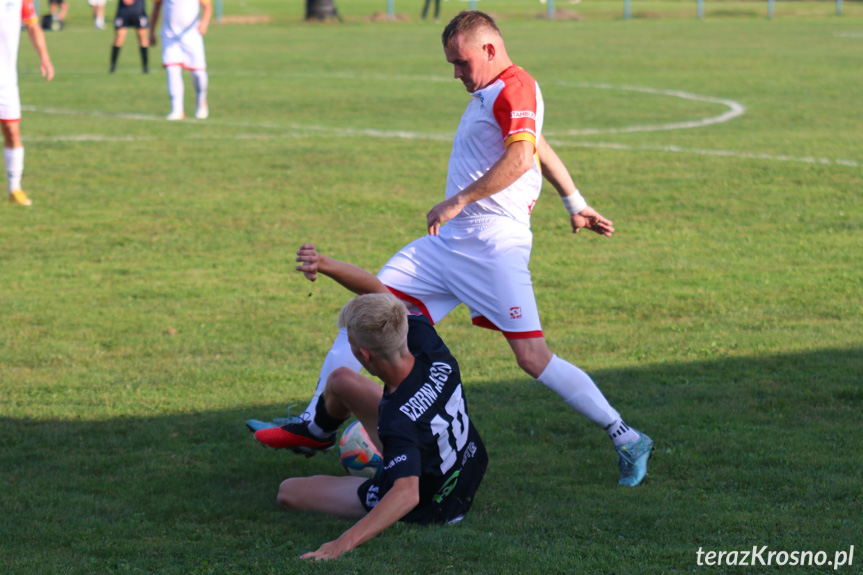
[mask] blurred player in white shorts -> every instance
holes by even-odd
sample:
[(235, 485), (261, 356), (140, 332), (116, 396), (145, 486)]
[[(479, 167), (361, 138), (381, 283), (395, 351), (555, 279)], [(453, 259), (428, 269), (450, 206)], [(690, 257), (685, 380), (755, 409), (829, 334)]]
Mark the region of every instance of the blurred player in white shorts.
[(24, 163), (24, 149), (21, 141), (19, 126), (21, 115), (21, 109), (18, 85), (17, 64), (21, 25), (26, 27), (31, 42), (39, 56), (41, 73), (49, 82), (53, 77), (54, 71), (34, 6), (32, 0), (8, 0), (6, 11), (0, 11), (0, 120), (4, 141), (3, 156), (7, 175), (9, 200), (19, 205), (30, 206), (32, 202), (21, 189)]
[(88, 0), (88, 4), (93, 8), (93, 13), (94, 25), (96, 28), (101, 30), (105, 28), (105, 10), (106, 0)]
[(167, 73), (167, 88), (171, 103), (171, 113), (167, 116), (167, 120), (181, 120), (185, 118), (183, 101), (184, 89), (182, 74), (183, 69), (190, 71), (196, 93), (196, 118), (203, 119), (208, 117), (207, 89), (208, 79), (203, 38), (207, 31), (212, 12), (211, 0), (156, 0), (154, 4), (150, 37), (150, 45), (156, 45), (155, 31), (161, 13), (164, 13), (160, 34), (162, 41), (162, 61)]

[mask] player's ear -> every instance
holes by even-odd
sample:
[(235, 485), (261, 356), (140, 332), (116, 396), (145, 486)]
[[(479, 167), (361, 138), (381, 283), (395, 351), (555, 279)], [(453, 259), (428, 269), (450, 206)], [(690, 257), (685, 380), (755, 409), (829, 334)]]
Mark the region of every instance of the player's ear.
[(496, 49), (493, 43), (490, 42), (485, 44), (482, 48), (486, 52), (488, 60), (490, 61), (494, 59), (496, 51)]

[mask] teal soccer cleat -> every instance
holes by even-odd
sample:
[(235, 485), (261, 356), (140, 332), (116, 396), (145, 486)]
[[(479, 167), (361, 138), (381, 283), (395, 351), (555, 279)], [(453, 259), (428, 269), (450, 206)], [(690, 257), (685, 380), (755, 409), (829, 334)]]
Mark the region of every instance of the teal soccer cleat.
[(264, 429), (269, 429), (295, 423), (299, 423), (303, 421), (303, 418), (299, 416), (291, 416), (291, 410), (294, 406), (292, 405), (287, 408), (287, 416), (273, 419), (272, 421), (265, 421), (254, 419), (250, 419), (245, 422), (247, 427), (252, 433)]
[(620, 477), (619, 484), (632, 487), (636, 486), (642, 483), (647, 474), (647, 463), (652, 455), (654, 443), (652, 439), (640, 431), (640, 437), (637, 441), (619, 446), (616, 449), (618, 453), (618, 465), (620, 472)]

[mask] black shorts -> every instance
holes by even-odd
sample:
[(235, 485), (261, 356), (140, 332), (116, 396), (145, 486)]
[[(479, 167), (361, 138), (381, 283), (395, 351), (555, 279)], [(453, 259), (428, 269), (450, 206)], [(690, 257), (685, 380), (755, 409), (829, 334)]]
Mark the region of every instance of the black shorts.
[(138, 28), (140, 29), (149, 27), (149, 21), (146, 12), (138, 11), (125, 10), (119, 9), (114, 22), (115, 29), (130, 27), (128, 28)]
[[(471, 506), (488, 464), (488, 456), (481, 441), (478, 439), (475, 447), (468, 446), (470, 462), (459, 469), (451, 473), (439, 492), (419, 504), (400, 520), (405, 522), (421, 524), (457, 522), (465, 515)], [(380, 479), (369, 479), (359, 486), (357, 493), (362, 505), (369, 511), (376, 506), (380, 499)]]

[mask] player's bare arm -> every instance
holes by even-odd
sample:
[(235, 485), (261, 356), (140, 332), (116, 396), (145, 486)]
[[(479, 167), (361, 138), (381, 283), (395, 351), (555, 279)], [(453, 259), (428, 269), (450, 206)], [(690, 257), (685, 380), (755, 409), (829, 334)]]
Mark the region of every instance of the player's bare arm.
[(375, 508), (337, 539), (324, 544), (317, 551), (306, 553), (300, 557), (304, 559), (325, 560), (334, 559), (368, 541), (398, 521), (414, 508), (420, 502), (419, 489), (419, 476), (398, 478)]
[[(545, 140), (544, 136), (540, 136), (537, 146), (537, 150), (543, 175), (556, 190), (565, 202), (567, 198), (577, 195), (580, 199), (580, 195), (568, 170), (551, 146)], [(602, 216), (594, 209), (585, 204), (582, 209), (576, 213), (570, 215), (571, 224), (573, 233), (577, 233), (582, 227), (604, 236), (611, 236), (614, 231), (612, 222)]]
[(296, 261), (301, 263), (295, 269), (303, 273), (306, 278), (314, 282), (317, 278), (317, 273), (321, 273), (333, 279), (349, 290), (357, 294), (376, 293), (389, 293), (388, 289), (372, 274), (358, 267), (329, 257), (317, 252), (313, 244), (305, 244), (298, 249)]
[(158, 30), (158, 23), (160, 15), (161, 9), (161, 1), (155, 1), (153, 4), (153, 8), (151, 16), (150, 23), (149, 42), (150, 46), (156, 46), (157, 42), (156, 35), (156, 30)]
[(212, 13), (212, 4), (209, 0), (201, 2), (201, 9), (200, 13), (199, 20), (198, 30), (201, 35), (205, 35), (207, 32)]
[(45, 38), (38, 21), (34, 20), (25, 24), (29, 35), (30, 41), (38, 55), (40, 60), (40, 68), (42, 76), (48, 81), (52, 80), (54, 76), (54, 69), (49, 55)]
[(456, 216), (463, 208), (472, 203), (490, 196), (510, 186), (533, 166), (534, 147), (532, 142), (523, 140), (512, 143), (506, 150), (503, 156), (482, 176), (459, 193), (433, 207), (427, 214), (428, 234), (433, 235), (438, 235), (440, 226)]

